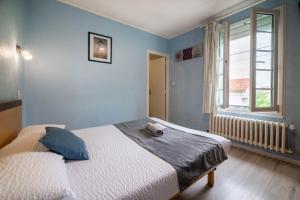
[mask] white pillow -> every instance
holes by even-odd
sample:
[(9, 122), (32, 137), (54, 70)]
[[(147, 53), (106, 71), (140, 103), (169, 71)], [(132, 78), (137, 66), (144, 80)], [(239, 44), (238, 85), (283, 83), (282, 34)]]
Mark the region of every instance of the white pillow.
[(18, 137), (9, 144), (4, 147), (1, 149), (0, 150), (0, 158), (18, 153), (27, 152), (35, 152), (33, 151), (42, 152), (47, 151), (47, 148), (43, 146), (43, 145), (39, 143), (39, 139), (41, 138), (41, 134), (37, 133), (33, 133), (31, 134), (25, 135), (21, 137)]
[(19, 200), (21, 199), (34, 200), (75, 199), (75, 194), (71, 189), (67, 178), (66, 167), (62, 156), (49, 152), (27, 152), (5, 157), (0, 160), (0, 199)]
[(47, 127), (55, 127), (64, 129), (65, 127), (65, 125), (48, 124), (43, 124), (39, 125), (34, 125), (28, 126), (22, 129), (18, 135), (18, 137), (19, 137), (29, 134), (36, 133), (45, 134), (46, 130), (44, 129)]
[(66, 126), (64, 125), (57, 125), (49, 124), (47, 125), (35, 125), (27, 127), (21, 130), (21, 131), (18, 137), (9, 144), (4, 147), (0, 150), (0, 158), (6, 156), (18, 153), (30, 151), (47, 151), (47, 148), (43, 146), (43, 145), (39, 143), (39, 139), (44, 136), (46, 132), (45, 127), (54, 127), (63, 128)]

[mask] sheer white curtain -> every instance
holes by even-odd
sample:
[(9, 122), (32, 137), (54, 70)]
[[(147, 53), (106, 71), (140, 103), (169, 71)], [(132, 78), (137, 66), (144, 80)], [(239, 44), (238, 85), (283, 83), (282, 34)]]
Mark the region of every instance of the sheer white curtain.
[(217, 22), (213, 22), (206, 25), (205, 43), (204, 48), (205, 48), (204, 61), (204, 76), (203, 97), (203, 112), (206, 113), (216, 113), (216, 95), (217, 73), (217, 65), (217, 52), (219, 37), (220, 26)]

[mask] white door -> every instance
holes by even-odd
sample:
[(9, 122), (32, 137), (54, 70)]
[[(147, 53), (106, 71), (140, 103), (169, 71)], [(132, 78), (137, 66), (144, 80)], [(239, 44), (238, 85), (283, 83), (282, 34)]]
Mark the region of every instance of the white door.
[(162, 57), (158, 58), (151, 60), (150, 59), (149, 68), (149, 116), (152, 117), (156, 117), (161, 119), (166, 120), (166, 58)]

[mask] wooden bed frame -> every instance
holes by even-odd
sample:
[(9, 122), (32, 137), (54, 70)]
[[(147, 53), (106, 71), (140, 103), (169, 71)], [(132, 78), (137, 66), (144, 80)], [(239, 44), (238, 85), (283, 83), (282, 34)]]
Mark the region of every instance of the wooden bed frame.
[(20, 100), (14, 100), (16, 101), (12, 101), (0, 103), (0, 148), (1, 148), (15, 139), (22, 127), (22, 101)]
[[(201, 179), (205, 176), (207, 175), (207, 184), (211, 187), (215, 186), (214, 185), (214, 171), (215, 171), (217, 166), (221, 164), (221, 163), (219, 164), (212, 169), (206, 172), (197, 178), (195, 180), (190, 186), (191, 186), (195, 183)], [(178, 192), (178, 193), (174, 195), (174, 196), (169, 199), (170, 200), (175, 200), (179, 198), (181, 194), (181, 192)]]

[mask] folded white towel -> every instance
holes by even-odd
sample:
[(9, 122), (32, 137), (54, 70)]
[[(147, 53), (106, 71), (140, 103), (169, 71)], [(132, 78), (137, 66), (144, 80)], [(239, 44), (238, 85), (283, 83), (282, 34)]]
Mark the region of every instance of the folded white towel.
[(156, 128), (157, 127), (159, 130), (166, 131), (167, 131), (167, 127), (159, 123), (156, 123), (154, 124)]
[(163, 135), (167, 128), (166, 127), (161, 125), (161, 126), (157, 123), (155, 124), (148, 122), (145, 128), (146, 131), (153, 136), (157, 137)]

